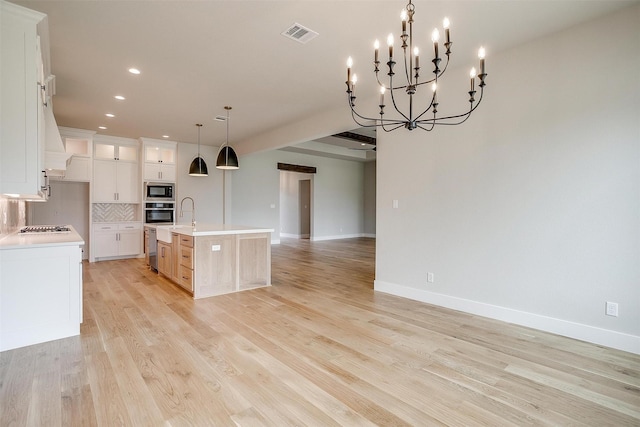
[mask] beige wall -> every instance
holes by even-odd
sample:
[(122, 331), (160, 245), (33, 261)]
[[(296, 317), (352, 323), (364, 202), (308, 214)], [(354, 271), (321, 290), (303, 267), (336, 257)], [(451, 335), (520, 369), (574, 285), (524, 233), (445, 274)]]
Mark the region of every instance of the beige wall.
[[(640, 5), (495, 55), (487, 59), (488, 84), (483, 104), (465, 125), (436, 129), (427, 136), (419, 131), (386, 133), (378, 137), (378, 172), (376, 289), (640, 353), (640, 144), (640, 47), (638, 40)], [(606, 301), (619, 302), (620, 317), (605, 316)], [(452, 70), (450, 78), (464, 79), (464, 70)], [(435, 282), (427, 283), (427, 273), (434, 273)], [(393, 209), (392, 200), (398, 200), (398, 209)]]

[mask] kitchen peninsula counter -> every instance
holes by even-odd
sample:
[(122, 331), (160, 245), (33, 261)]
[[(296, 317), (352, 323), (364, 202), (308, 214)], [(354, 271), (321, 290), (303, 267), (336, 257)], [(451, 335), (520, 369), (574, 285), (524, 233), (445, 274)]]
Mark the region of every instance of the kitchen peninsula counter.
[(172, 280), (193, 294), (193, 298), (197, 299), (271, 285), (271, 235), (273, 229), (257, 227), (216, 224), (196, 224), (195, 228), (188, 225), (160, 225), (156, 226), (158, 242), (159, 272)]
[(40, 233), (26, 234), (18, 232), (6, 235), (0, 239), (0, 322), (0, 351), (4, 351), (57, 339), (78, 335), (82, 321), (82, 254), (83, 238), (69, 225), (70, 232), (61, 233)]
[(85, 244), (80, 234), (69, 225), (70, 231), (66, 233), (21, 233), (18, 231), (4, 236), (0, 236), (0, 250), (17, 249), (25, 249), (41, 247), (76, 246), (81, 246)]

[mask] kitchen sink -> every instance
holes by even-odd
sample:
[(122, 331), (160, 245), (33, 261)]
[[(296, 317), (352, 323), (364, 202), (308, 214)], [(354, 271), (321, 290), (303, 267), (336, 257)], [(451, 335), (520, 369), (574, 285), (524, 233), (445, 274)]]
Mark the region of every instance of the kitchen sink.
[(194, 228), (190, 225), (170, 225), (166, 226), (156, 226), (157, 236), (157, 240), (167, 243), (172, 243), (172, 232), (178, 230), (190, 229)]

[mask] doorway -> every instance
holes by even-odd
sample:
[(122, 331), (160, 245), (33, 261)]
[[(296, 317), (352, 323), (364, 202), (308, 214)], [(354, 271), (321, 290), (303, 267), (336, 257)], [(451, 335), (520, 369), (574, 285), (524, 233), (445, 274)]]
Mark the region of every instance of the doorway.
[(280, 236), (299, 239), (313, 239), (313, 174), (297, 172), (286, 171), (280, 170)]
[(311, 179), (304, 179), (299, 181), (299, 226), (300, 232), (299, 234), (301, 239), (310, 239), (310, 225), (311, 219), (310, 214), (311, 192)]

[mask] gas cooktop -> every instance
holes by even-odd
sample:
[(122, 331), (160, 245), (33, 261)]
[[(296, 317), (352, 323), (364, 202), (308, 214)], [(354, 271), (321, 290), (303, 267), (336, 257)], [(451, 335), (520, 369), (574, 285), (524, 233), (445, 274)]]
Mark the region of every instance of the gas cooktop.
[(72, 230), (68, 226), (64, 225), (44, 225), (40, 226), (26, 226), (20, 229), (20, 233), (68, 233)]

